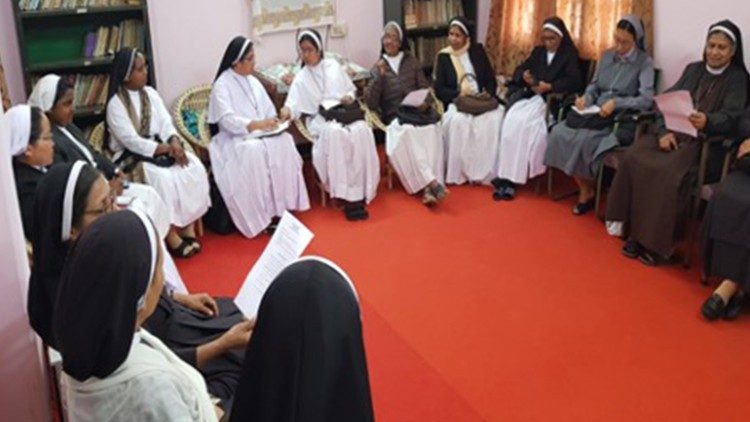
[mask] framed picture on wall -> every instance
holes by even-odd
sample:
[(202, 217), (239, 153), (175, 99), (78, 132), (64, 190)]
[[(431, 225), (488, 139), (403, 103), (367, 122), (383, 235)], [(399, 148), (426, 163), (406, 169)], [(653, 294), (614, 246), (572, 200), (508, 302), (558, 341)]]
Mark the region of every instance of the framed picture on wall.
[(252, 0), (253, 17), (252, 22), (254, 32), (259, 35), (272, 32), (294, 30), (303, 27), (329, 25), (335, 23), (335, 13), (334, 0)]

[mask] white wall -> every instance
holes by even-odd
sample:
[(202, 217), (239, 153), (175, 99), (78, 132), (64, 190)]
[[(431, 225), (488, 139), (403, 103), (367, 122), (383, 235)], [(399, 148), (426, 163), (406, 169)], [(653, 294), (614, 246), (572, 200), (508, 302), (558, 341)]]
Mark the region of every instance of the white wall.
[(689, 1), (673, 0), (654, 0), (654, 46), (655, 66), (663, 70), (662, 75), (661, 87), (665, 88), (670, 86), (676, 82), (685, 66), (689, 63), (701, 59), (707, 28), (713, 23), (729, 18), (740, 27), (744, 37), (745, 59), (746, 63), (750, 64), (750, 2), (733, 0)]

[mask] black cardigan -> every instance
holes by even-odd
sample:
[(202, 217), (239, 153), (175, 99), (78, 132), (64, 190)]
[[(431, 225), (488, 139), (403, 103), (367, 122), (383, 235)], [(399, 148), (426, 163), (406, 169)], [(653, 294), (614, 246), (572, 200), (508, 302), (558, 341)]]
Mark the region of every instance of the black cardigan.
[(551, 63), (547, 65), (547, 50), (542, 46), (536, 46), (528, 58), (516, 68), (509, 86), (508, 98), (515, 100), (531, 97), (535, 94), (524, 80), (523, 75), (526, 70), (530, 71), (536, 81), (543, 81), (552, 85), (551, 93), (561, 93), (566, 94), (580, 92), (583, 88), (583, 82), (580, 70), (578, 53), (576, 49), (569, 46), (561, 46), (555, 55)]
[[(88, 162), (87, 158), (73, 142), (55, 125), (52, 130), (55, 144), (54, 153), (54, 163), (69, 163), (78, 160), (82, 160)], [(114, 176), (116, 167), (113, 163), (101, 154), (96, 151), (88, 144), (82, 131), (76, 125), (72, 124), (66, 127), (66, 128), (91, 154), (94, 159), (96, 166), (105, 176), (109, 180)], [(93, 165), (95, 163), (88, 163)]]
[[(460, 92), (456, 74), (450, 55), (447, 53), (439, 53), (437, 57), (437, 63), (435, 80), (433, 86), (437, 97), (443, 102), (445, 106), (453, 102)], [(483, 90), (495, 97), (496, 91), (497, 86), (493, 68), (492, 67), (482, 44), (472, 44), (468, 51), (469, 57), (476, 74), (477, 81), (480, 91)]]
[(15, 159), (14, 158), (12, 163), (21, 215), (25, 237), (29, 240), (33, 238), (34, 226), (33, 228), (35, 195), (38, 185), (45, 173), (35, 168), (25, 164)]

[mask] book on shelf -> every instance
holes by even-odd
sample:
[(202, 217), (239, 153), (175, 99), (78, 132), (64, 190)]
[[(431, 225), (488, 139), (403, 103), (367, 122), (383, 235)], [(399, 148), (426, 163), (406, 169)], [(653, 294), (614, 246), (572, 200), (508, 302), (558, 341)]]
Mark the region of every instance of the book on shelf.
[(84, 37), (83, 49), (82, 54), (84, 58), (96, 58), (114, 54), (121, 49), (125, 47), (136, 48), (144, 52), (145, 40), (142, 21), (136, 20), (125, 20), (118, 25), (107, 27), (103, 26), (92, 32), (87, 33)]
[(404, 14), (404, 25), (407, 30), (438, 25), (447, 24), (450, 19), (456, 16), (463, 16), (464, 12), (463, 8), (463, 4), (461, 0), (406, 0), (403, 2)]
[(64, 9), (75, 9), (93, 7), (97, 7), (102, 8), (106, 7), (127, 6), (141, 6), (141, 0), (19, 0), (19, 9), (23, 11), (44, 11)]
[(429, 67), (433, 66), (437, 55), (441, 49), (448, 45), (448, 39), (447, 35), (442, 37), (419, 37), (409, 40), (411, 48), (414, 54), (414, 55), (423, 67)]

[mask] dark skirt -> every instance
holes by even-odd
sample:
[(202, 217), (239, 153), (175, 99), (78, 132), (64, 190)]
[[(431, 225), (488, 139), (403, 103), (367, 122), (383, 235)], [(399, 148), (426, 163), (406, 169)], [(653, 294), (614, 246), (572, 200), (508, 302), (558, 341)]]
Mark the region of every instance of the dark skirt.
[[(183, 360), (196, 367), (195, 349), (199, 346), (207, 343), (219, 337), (234, 325), (243, 320), (244, 316), (231, 299), (227, 298), (215, 298), (219, 309), (219, 315), (211, 318), (182, 306), (163, 294), (154, 313), (146, 322), (145, 327), (179, 355)], [(244, 357), (244, 349), (230, 351), (217, 358), (205, 363), (199, 370), (206, 381), (208, 390), (210, 394), (221, 399), (226, 409), (236, 390)]]
[(607, 201), (606, 220), (623, 222), (629, 239), (636, 241), (649, 250), (665, 256), (672, 253), (675, 242), (681, 235), (683, 224), (688, 215), (691, 190), (694, 186), (701, 146), (700, 142), (696, 140), (681, 142), (678, 150), (667, 152), (660, 150), (656, 135), (641, 136), (626, 152), (612, 184)]
[(703, 249), (705, 273), (710, 276), (716, 276), (739, 283), (746, 292), (750, 292), (750, 174), (737, 171), (728, 175), (713, 197), (706, 211), (704, 219), (704, 234)]

